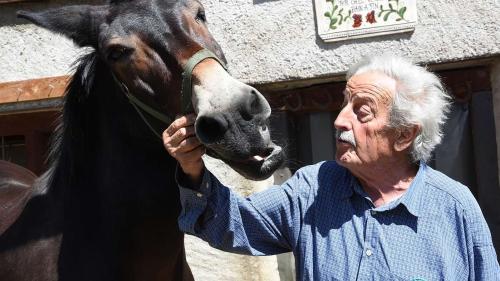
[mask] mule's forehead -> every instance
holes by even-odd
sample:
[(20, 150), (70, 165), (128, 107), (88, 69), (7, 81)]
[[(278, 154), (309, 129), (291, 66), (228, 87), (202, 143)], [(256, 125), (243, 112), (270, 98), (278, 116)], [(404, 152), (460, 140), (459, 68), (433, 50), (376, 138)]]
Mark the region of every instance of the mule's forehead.
[(155, 50), (160, 53), (163, 58), (166, 53), (173, 55), (181, 65), (192, 55), (201, 48), (206, 48), (217, 54), (224, 62), (225, 58), (220, 47), (216, 42), (208, 30), (205, 24), (205, 16), (202, 5), (198, 1), (192, 0), (173, 1), (171, 0), (164, 1), (156, 0), (151, 1), (146, 0), (130, 3), (122, 3), (115, 5), (111, 5), (109, 14), (106, 23), (100, 27), (99, 44), (101, 48), (108, 46), (114, 41), (116, 43), (122, 43), (126, 46), (130, 46), (127, 42), (129, 37), (133, 36), (143, 41), (144, 45)]
[(107, 25), (102, 35), (102, 39), (107, 39), (118, 36), (127, 36), (134, 34), (142, 38), (152, 40), (156, 39), (165, 41), (165, 37), (175, 33), (179, 35), (180, 26), (184, 24), (182, 19), (184, 14), (193, 13), (202, 7), (199, 2), (192, 0), (184, 0), (180, 1), (176, 0), (145, 0), (133, 2), (122, 3), (111, 5), (107, 19)]
[(164, 18), (159, 17), (154, 14), (149, 14), (144, 11), (140, 12), (141, 13), (136, 12), (128, 14), (123, 14), (118, 17), (111, 19), (106, 30), (106, 37), (115, 36), (127, 36), (132, 34), (153, 35), (157, 36), (163, 34), (171, 32), (171, 28), (166, 22)]
[(127, 33), (141, 31), (156, 31), (153, 29), (163, 29), (168, 25), (164, 24), (168, 21), (172, 21), (167, 17), (173, 18), (177, 17), (175, 9), (169, 9), (163, 12), (159, 7), (153, 6), (151, 2), (145, 2), (146, 4), (138, 6), (136, 4), (132, 6), (124, 5), (120, 5), (116, 7), (111, 7), (107, 22), (110, 28), (115, 32), (124, 33), (119, 35), (126, 35)]
[(139, 0), (137, 1), (132, 1), (116, 3), (109, 6), (110, 14), (110, 19), (133, 17), (167, 18), (175, 15), (181, 12), (185, 9), (188, 9), (202, 7), (201, 3), (195, 0)]

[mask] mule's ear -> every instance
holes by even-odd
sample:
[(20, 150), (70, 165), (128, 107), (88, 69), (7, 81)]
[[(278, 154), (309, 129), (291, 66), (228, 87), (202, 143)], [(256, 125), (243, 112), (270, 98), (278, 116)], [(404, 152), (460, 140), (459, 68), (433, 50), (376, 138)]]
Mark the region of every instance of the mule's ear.
[(108, 6), (74, 5), (37, 12), (17, 11), (17, 17), (26, 19), (39, 26), (47, 29), (53, 32), (62, 34), (71, 39), (79, 46), (90, 46), (96, 48), (98, 44), (98, 33), (99, 27), (104, 21)]

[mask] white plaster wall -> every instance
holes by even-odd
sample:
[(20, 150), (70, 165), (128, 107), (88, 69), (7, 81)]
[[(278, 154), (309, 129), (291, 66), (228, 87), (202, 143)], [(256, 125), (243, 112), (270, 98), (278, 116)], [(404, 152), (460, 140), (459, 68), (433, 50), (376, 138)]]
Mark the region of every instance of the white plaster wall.
[(85, 4), (100, 3), (95, 0), (84, 1), (80, 0), (72, 0), (71, 2), (59, 0), (53, 0), (45, 3), (41, 2), (32, 2), (21, 4), (0, 4), (0, 82), (13, 81), (70, 74), (72, 69), (71, 67), (76, 58), (86, 51), (82, 49), (77, 49), (71, 41), (59, 35), (56, 35), (33, 25), (24, 20), (16, 18), (16, 11), (21, 10), (42, 10), (47, 8), (58, 7), (67, 3), (76, 4)]
[[(430, 63), (450, 62), (500, 54), (500, 25), (497, 20), (497, 16), (500, 12), (500, 3), (496, 0), (471, 1), (461, 0), (433, 0), (417, 1), (419, 19), (419, 23), (414, 32), (403, 34), (361, 39), (334, 43), (324, 43), (316, 35), (313, 4), (313, 0), (302, 1), (280, 0), (204, 0), (210, 27), (225, 51), (233, 74), (244, 81), (258, 84), (307, 78), (332, 76), (344, 72), (348, 66), (363, 55), (384, 50), (411, 57), (417, 62)], [(66, 2), (58, 0), (47, 3), (35, 3), (0, 6), (0, 82), (7, 81), (66, 74), (73, 59), (77, 53), (69, 42), (14, 19), (14, 12), (18, 9), (40, 9), (49, 5), (56, 6)]]
[(500, 3), (494, 0), (480, 1), (465, 1), (433, 0), (417, 1), (419, 20), (416, 30), (412, 33), (354, 40), (334, 43), (323, 43), (316, 33), (312, 0), (304, 1), (236, 0), (204, 0), (209, 10), (209, 21), (213, 22), (213, 30), (226, 52), (227, 57), (233, 66), (232, 71), (236, 76), (253, 83), (259, 83), (334, 75), (345, 71), (349, 65), (363, 55), (383, 50), (411, 57), (417, 62), (436, 63), (454, 61), (499, 54), (500, 50), (500, 25), (495, 18), (500, 11)]

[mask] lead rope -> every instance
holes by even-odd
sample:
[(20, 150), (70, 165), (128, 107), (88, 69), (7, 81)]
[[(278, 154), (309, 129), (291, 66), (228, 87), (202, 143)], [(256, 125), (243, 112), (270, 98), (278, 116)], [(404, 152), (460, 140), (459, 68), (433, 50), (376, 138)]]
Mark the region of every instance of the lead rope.
[[(192, 72), (197, 64), (208, 58), (213, 58), (226, 70), (228, 70), (226, 66), (217, 56), (207, 49), (202, 49), (196, 53), (189, 59), (184, 68), (182, 75), (183, 78), (181, 92), (181, 101), (184, 114), (193, 112), (191, 100), (192, 92)], [(122, 90), (129, 101), (138, 113), (141, 118), (157, 138), (162, 139), (161, 135), (157, 132), (147, 120), (141, 110), (141, 109), (169, 126), (173, 122), (173, 118), (170, 117), (159, 112), (141, 101), (136, 96), (132, 95), (126, 85), (117, 79), (113, 72), (111, 72), (114, 80), (122, 89)]]

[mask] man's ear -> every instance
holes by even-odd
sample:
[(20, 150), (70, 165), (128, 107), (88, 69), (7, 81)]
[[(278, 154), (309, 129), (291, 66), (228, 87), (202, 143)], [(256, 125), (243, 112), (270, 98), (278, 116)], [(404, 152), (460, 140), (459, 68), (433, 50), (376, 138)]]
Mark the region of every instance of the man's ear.
[(403, 151), (410, 147), (412, 144), (417, 135), (420, 131), (420, 126), (417, 125), (413, 125), (415, 126), (405, 128), (398, 130), (398, 131), (396, 135), (396, 140), (394, 143), (394, 149), (399, 152)]
[(18, 11), (17, 17), (26, 19), (39, 26), (47, 29), (53, 32), (61, 34), (73, 40), (79, 47), (89, 46), (97, 48), (98, 42), (98, 34), (99, 26), (104, 22), (106, 14), (108, 10), (108, 6), (74, 5), (37, 12)]

